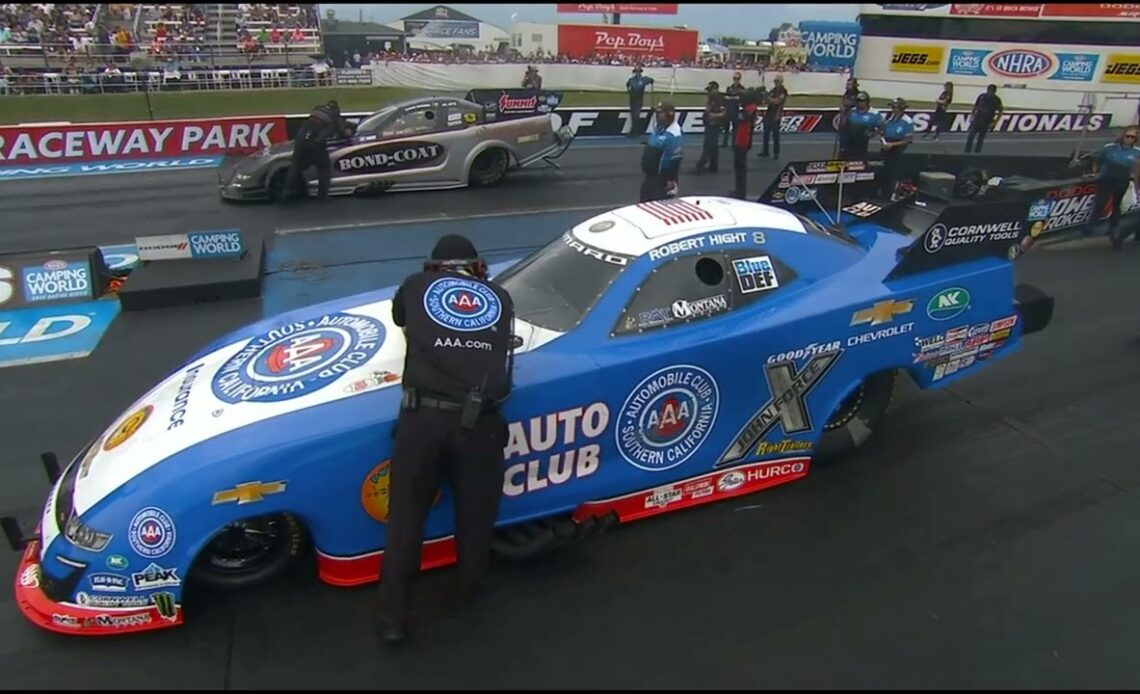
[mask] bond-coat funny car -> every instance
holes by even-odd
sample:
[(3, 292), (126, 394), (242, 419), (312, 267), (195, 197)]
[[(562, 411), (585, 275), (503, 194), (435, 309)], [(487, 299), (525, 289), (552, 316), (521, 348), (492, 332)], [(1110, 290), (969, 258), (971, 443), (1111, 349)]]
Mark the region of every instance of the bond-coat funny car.
[[(571, 145), (575, 134), (568, 126), (555, 130), (550, 114), (501, 115), (476, 102), (449, 97), (421, 97), (386, 106), (359, 121), (351, 138), (329, 141), (331, 169), (330, 195), (347, 195), (371, 191), (438, 190), (499, 184), (511, 170), (554, 161)], [(218, 189), (223, 199), (236, 201), (257, 200), (279, 200), (287, 197), (286, 183), (293, 150), (292, 141), (267, 147), (241, 159), (218, 174)], [(310, 192), (318, 190), (314, 169), (305, 176)]]
[[(805, 477), (814, 459), (851, 452), (881, 426), (899, 373), (908, 373), (923, 389), (953, 382), (1018, 349), (1022, 337), (1049, 322), (1019, 302), (1011, 261), (1002, 256), (969, 259), (931, 254), (946, 263), (907, 272), (909, 251), (927, 252), (920, 241), (868, 222), (841, 232), (774, 206), (724, 198), (691, 197), (622, 207), (585, 220), (524, 259), (492, 269), (515, 303), (515, 392), (505, 407), (510, 432), (503, 459), (503, 498), (493, 550), (502, 555), (522, 558), (573, 537), (653, 515), (748, 494)], [(310, 542), (317, 554), (320, 578), (338, 587), (376, 581), (382, 569), (393, 429), (401, 395), (404, 336), (391, 320), (392, 287), (302, 309), (251, 325), (207, 346), (138, 400), (66, 466), (50, 491), (35, 539), (28, 539), (17, 577), (17, 601), (26, 616), (41, 627), (76, 634), (118, 633), (180, 624), (187, 581), (218, 587), (253, 585), (276, 577)], [(430, 290), (424, 304), (435, 320), (461, 330), (483, 326), (502, 309), (494, 298), (458, 276)], [(445, 487), (428, 515), (424, 569), (454, 562), (452, 495)], [(481, 349), (477, 340), (458, 338), (446, 346), (455, 350)]]

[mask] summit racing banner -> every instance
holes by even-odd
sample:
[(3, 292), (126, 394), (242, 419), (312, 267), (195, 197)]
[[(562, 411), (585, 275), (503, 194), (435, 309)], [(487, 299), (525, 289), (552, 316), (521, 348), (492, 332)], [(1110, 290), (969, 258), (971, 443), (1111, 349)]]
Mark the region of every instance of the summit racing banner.
[(174, 157), (188, 155), (218, 155), (252, 153), (266, 146), (288, 140), (285, 116), (254, 116), (195, 120), (0, 126), (0, 166), (70, 162), (110, 161), (156, 157)]

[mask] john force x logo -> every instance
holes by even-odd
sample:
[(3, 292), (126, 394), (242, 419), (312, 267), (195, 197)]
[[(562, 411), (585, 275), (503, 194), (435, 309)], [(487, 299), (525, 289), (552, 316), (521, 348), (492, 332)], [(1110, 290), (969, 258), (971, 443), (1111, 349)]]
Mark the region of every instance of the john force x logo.
[(785, 435), (789, 436), (810, 431), (814, 428), (806, 401), (807, 396), (830, 370), (842, 354), (842, 349), (813, 357), (801, 370), (797, 371), (794, 360), (765, 365), (765, 375), (772, 397), (743, 428), (715, 466), (722, 467), (741, 461), (779, 423), (782, 427)]
[(501, 303), (494, 291), (482, 283), (455, 277), (445, 277), (434, 281), (428, 288), (424, 297), (424, 308), (430, 318), (440, 326), (453, 330), (464, 332), (473, 332), (488, 329), (497, 322), (501, 314)]
[(295, 398), (324, 388), (345, 373), (363, 365), (374, 355), (383, 343), (386, 332), (381, 322), (368, 316), (344, 313), (336, 313), (305, 321), (298, 321), (257, 336), (220, 368), (212, 383), (213, 394), (219, 399), (232, 405), (241, 402), (276, 402)]

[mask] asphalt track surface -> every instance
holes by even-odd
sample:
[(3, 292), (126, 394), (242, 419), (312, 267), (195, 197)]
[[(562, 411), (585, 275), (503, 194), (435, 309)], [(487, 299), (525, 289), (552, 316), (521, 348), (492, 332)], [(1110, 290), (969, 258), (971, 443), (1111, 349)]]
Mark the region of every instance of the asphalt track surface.
[[(375, 586), (345, 590), (320, 584), (303, 564), (295, 575), (255, 594), (190, 596), (186, 625), (164, 632), (100, 639), (56, 636), (26, 623), (11, 598), (17, 554), (0, 554), (0, 670), (9, 688), (654, 688), (1133, 688), (1140, 685), (1135, 655), (1140, 629), (1132, 607), (1140, 575), (1140, 470), (1135, 463), (1140, 434), (1131, 432), (1140, 382), (1140, 324), (1134, 303), (1140, 289), (1140, 246), (1129, 243), (1121, 253), (1094, 242), (1071, 250), (1039, 250), (1018, 261), (1019, 280), (1036, 284), (1058, 298), (1053, 324), (1014, 356), (945, 391), (920, 393), (908, 381), (896, 397), (887, 426), (866, 450), (794, 484), (736, 500), (632, 524), (533, 564), (495, 566), (489, 600), (467, 616), (446, 620), (438, 605), (452, 570), (427, 573), (419, 583), (420, 625), (412, 648), (394, 655), (380, 648), (368, 626)], [(275, 207), (236, 208), (219, 203), (208, 171), (9, 182), (0, 185), (4, 249), (132, 240), (135, 235), (239, 226), (248, 233), (343, 225), (625, 204), (637, 196), (636, 148), (584, 148), (566, 154), (563, 170), (527, 173), (492, 191), (437, 192)], [(261, 314), (257, 301), (121, 315), (88, 359), (0, 370), (1, 511), (35, 512), (48, 488), (35, 456), (47, 447), (71, 454), (158, 378), (209, 339)], [(987, 151), (1067, 153), (1072, 143), (994, 137)], [(719, 177), (682, 175), (683, 194), (728, 191), (732, 159), (724, 152)], [(784, 160), (823, 157), (829, 147), (786, 138)], [(751, 192), (767, 184), (776, 167), (752, 159)], [(426, 254), (439, 232), (425, 226), (418, 252)], [(686, 171), (700, 154), (696, 142), (686, 149)], [(536, 229), (536, 244), (560, 231)], [(921, 147), (961, 148), (960, 139)]]

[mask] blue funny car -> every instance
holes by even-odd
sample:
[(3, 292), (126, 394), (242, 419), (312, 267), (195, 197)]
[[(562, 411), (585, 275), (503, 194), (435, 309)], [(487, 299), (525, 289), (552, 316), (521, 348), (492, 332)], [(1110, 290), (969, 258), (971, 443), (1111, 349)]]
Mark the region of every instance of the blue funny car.
[[(1039, 291), (1015, 284), (1011, 247), (1019, 244), (1024, 210), (1012, 204), (946, 204), (939, 212), (906, 201), (867, 203), (833, 224), (792, 207), (709, 196), (625, 206), (590, 218), (496, 276), (517, 304), (516, 391), (505, 409), (511, 430), (503, 461), (503, 500), (495, 549), (504, 555), (527, 556), (567, 538), (623, 522), (748, 494), (805, 477), (814, 459), (851, 452), (881, 427), (899, 374), (908, 374), (922, 389), (947, 385), (1017, 350), (1024, 335), (1046, 327), (1053, 302)], [(25, 615), (40, 627), (71, 634), (113, 634), (172, 626), (183, 622), (182, 590), (188, 581), (234, 589), (271, 580), (309, 544), (317, 551), (321, 580), (345, 587), (377, 580), (382, 567), (393, 422), (397, 416), (405, 343), (390, 314), (394, 287), (317, 305), (260, 322), (211, 343), (141, 398), (58, 472), (33, 539), (21, 538), (12, 518), (4, 521), (10, 541), (25, 550), (16, 580), (17, 601)], [(429, 516), (424, 569), (454, 562), (452, 498), (445, 488)], [(906, 215), (931, 215), (908, 233)]]

